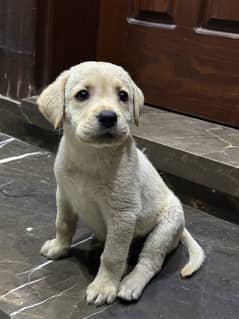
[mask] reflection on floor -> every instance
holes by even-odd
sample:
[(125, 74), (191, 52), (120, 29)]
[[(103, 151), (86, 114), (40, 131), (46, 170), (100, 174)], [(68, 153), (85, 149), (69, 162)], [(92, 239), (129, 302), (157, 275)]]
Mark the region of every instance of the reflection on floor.
[(185, 207), (187, 223), (188, 227), (204, 248), (207, 255), (207, 259), (201, 271), (196, 274), (190, 279), (182, 280), (179, 275), (181, 267), (185, 264), (187, 257), (184, 249), (180, 247), (168, 258), (161, 272), (148, 286), (139, 302), (132, 304), (123, 303), (119, 300), (112, 305), (97, 308), (86, 304), (84, 294), (87, 286), (96, 273), (102, 248), (92, 236), (85, 226), (79, 225), (70, 257), (56, 262), (48, 261), (39, 255), (40, 247), (45, 240), (54, 236), (55, 205), (55, 185), (52, 169), (54, 158), (52, 154), (34, 147), (5, 135), (0, 135), (0, 243), (0, 308), (10, 314), (11, 318), (22, 319), (47, 319), (132, 318), (143, 319), (164, 318), (177, 319), (182, 318), (229, 319), (238, 318), (239, 308), (239, 278), (238, 274), (239, 254), (239, 227), (211, 216), (201, 211)]

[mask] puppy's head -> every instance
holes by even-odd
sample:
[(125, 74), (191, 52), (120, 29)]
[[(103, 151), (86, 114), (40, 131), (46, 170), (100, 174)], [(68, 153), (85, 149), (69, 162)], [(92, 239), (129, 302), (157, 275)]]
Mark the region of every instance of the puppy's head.
[(122, 143), (129, 134), (129, 123), (131, 119), (134, 119), (136, 125), (138, 125), (140, 110), (144, 103), (144, 98), (142, 93), (125, 70), (118, 66), (109, 63), (99, 62), (85, 62), (71, 68), (63, 73), (51, 84), (44, 90), (38, 99), (39, 109), (48, 120), (53, 124), (55, 128), (59, 127), (63, 120), (70, 125), (79, 141), (97, 146), (109, 146)]

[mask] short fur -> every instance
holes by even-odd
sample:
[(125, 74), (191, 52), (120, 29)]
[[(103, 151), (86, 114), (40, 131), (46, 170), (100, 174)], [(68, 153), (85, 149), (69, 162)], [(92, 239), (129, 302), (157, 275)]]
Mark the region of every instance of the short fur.
[[(43, 91), (38, 100), (40, 112), (56, 127), (62, 122), (64, 113), (64, 135), (61, 141), (55, 163), (54, 169), (57, 182), (57, 190), (56, 194), (57, 204), (56, 238), (45, 243), (40, 252), (50, 259), (57, 259), (68, 254), (76, 227), (78, 216), (90, 227), (99, 240), (105, 241), (104, 251), (101, 256), (100, 266), (96, 277), (88, 287), (86, 293), (87, 302), (99, 305), (113, 302), (117, 296), (126, 300), (135, 300), (139, 298), (148, 282), (159, 272), (167, 254), (177, 247), (180, 239), (189, 251), (189, 261), (181, 272), (182, 277), (189, 276), (199, 268), (203, 262), (204, 256), (203, 250), (193, 238), (185, 227), (184, 214), (182, 206), (179, 200), (165, 184), (159, 174), (146, 157), (136, 146), (129, 129), (129, 122), (133, 117), (136, 124), (138, 123), (140, 110), (144, 102), (143, 94), (130, 77), (121, 67), (109, 63), (97, 62), (85, 62), (72, 68), (61, 75)], [(139, 236), (147, 236), (136, 266), (130, 273), (124, 277), (129, 250), (132, 240)], [(118, 115), (117, 126), (107, 130), (100, 125), (97, 116), (101, 110), (112, 110)], [(83, 89), (87, 89), (90, 95), (86, 101), (79, 102), (75, 97), (76, 93)], [(129, 100), (125, 102), (120, 101), (118, 93), (122, 89), (128, 92)], [(107, 136), (110, 131), (111, 137)]]

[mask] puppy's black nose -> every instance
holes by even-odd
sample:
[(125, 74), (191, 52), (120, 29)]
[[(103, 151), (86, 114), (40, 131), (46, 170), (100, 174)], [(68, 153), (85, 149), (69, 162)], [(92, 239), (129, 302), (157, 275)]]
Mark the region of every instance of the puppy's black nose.
[(104, 110), (100, 112), (97, 117), (100, 123), (106, 128), (110, 128), (114, 126), (116, 124), (117, 120), (117, 114), (115, 112), (108, 110)]

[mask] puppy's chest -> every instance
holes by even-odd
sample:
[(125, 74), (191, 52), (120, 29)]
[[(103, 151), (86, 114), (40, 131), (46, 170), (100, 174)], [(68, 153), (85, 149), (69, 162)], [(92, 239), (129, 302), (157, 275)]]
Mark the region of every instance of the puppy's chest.
[(97, 200), (100, 196), (102, 192), (102, 187), (99, 179), (89, 175), (76, 173), (74, 174), (68, 174), (64, 179), (64, 187), (66, 191), (66, 192), (72, 203), (84, 203), (84, 206), (85, 205), (90, 202), (96, 202)]
[(86, 177), (81, 175), (75, 174), (64, 178), (64, 187), (66, 195), (72, 206), (74, 210), (80, 217), (91, 229), (99, 239), (103, 240), (105, 237), (106, 229), (106, 225), (105, 220), (100, 208), (100, 199), (102, 199), (102, 194), (101, 187), (99, 181), (98, 181), (89, 176)]

